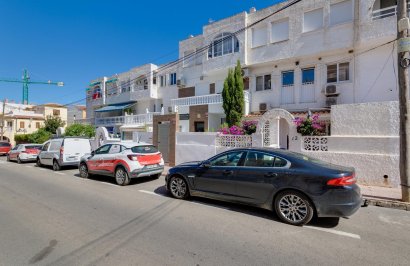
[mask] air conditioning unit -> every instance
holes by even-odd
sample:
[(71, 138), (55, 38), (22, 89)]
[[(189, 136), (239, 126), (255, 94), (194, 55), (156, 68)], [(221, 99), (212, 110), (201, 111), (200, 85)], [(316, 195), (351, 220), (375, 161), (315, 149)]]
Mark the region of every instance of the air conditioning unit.
[(168, 109), (168, 113), (173, 113), (173, 109), (172, 106), (169, 106)]
[(204, 76), (202, 74), (200, 77), (201, 82), (202, 81), (204, 80)]
[(326, 96), (335, 96), (339, 95), (339, 93), (337, 89), (337, 86), (335, 85), (327, 85), (325, 88), (324, 92)]
[(338, 97), (336, 96), (332, 96), (334, 97), (326, 97), (326, 107), (331, 107), (333, 105), (337, 105), (338, 101)]
[(177, 82), (177, 86), (180, 87), (185, 87), (185, 80), (183, 79), (178, 79)]
[(259, 111), (262, 112), (266, 112), (267, 110), (267, 103), (260, 103), (259, 106)]
[(242, 71), (242, 76), (245, 77), (249, 77), (249, 68), (243, 68)]

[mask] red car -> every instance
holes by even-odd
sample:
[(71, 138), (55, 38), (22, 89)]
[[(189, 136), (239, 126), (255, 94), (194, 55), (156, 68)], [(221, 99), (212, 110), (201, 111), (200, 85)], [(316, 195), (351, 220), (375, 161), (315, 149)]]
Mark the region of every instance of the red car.
[(0, 155), (7, 155), (11, 149), (11, 144), (7, 142), (0, 142)]

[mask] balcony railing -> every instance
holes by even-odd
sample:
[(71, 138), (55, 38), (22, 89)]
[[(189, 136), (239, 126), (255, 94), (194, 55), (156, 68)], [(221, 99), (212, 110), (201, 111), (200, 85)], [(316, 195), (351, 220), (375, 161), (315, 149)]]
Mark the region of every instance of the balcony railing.
[[(205, 95), (189, 97), (184, 98), (172, 99), (171, 101), (171, 105), (174, 106), (191, 106), (200, 105), (215, 104), (219, 104), (223, 102), (222, 95), (220, 94), (211, 94), (209, 95)], [(246, 103), (249, 103), (249, 92), (245, 91), (244, 92), (244, 98)]]
[[(375, 10), (372, 12), (372, 16), (373, 20), (387, 18), (385, 17), (394, 16), (397, 14), (397, 6), (391, 6), (386, 8)], [(410, 11), (410, 5), (407, 10), (408, 14)]]
[(94, 119), (90, 118), (87, 118), (83, 119), (76, 119), (72, 122), (75, 124), (91, 125), (94, 124)]
[(154, 115), (159, 115), (162, 113), (158, 112), (150, 112), (150, 113), (134, 115), (124, 116), (109, 117), (103, 118), (96, 118), (95, 121), (95, 125), (98, 126), (105, 126), (126, 125), (139, 125), (152, 124)]

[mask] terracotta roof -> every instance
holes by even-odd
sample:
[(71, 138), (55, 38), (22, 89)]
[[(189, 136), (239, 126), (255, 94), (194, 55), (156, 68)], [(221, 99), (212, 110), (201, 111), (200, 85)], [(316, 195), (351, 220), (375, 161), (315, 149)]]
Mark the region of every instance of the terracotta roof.
[(64, 105), (56, 103), (48, 103), (39, 105), (40, 106), (52, 107), (61, 108), (66, 108)]

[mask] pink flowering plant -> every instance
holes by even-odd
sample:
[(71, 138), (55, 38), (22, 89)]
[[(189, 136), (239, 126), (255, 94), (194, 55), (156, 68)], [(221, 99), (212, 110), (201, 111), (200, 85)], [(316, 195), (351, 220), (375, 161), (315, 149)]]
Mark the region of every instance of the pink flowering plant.
[(307, 118), (303, 118), (297, 117), (293, 121), (297, 128), (297, 132), (301, 134), (303, 135), (301, 136), (317, 135), (321, 135), (324, 128), (323, 124), (319, 121), (319, 116), (320, 115), (316, 114), (312, 116), (308, 116)]
[(250, 135), (256, 132), (257, 122), (258, 121), (242, 121), (242, 122), (241, 126), (235, 125), (228, 127), (228, 125), (224, 124), (219, 131), (220, 134), (227, 135)]

